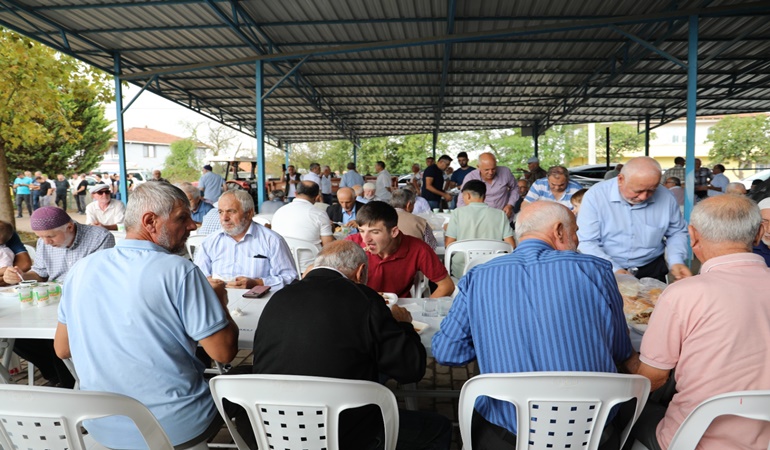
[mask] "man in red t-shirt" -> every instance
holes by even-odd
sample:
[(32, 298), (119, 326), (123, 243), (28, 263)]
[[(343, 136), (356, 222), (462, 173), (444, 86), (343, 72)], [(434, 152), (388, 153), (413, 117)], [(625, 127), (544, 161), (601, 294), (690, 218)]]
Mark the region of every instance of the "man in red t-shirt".
[(450, 296), (454, 290), (454, 285), (445, 268), (433, 250), (421, 240), (403, 234), (398, 228), (398, 215), (395, 209), (385, 202), (372, 201), (363, 206), (357, 214), (358, 234), (350, 235), (347, 239), (357, 243), (366, 251), (368, 258), (368, 279), (366, 285), (378, 292), (394, 292), (400, 297), (409, 297), (415, 274), (420, 271), (437, 286), (430, 297)]

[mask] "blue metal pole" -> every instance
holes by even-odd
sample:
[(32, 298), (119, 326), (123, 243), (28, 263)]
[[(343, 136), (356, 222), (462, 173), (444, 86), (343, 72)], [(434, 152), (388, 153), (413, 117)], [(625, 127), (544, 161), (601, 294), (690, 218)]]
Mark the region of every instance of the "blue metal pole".
[(264, 136), (264, 110), (263, 93), (264, 89), (263, 68), (263, 61), (257, 61), (255, 69), (256, 75), (256, 121), (255, 125), (257, 160), (257, 169), (258, 173), (257, 177), (258, 183), (257, 182), (258, 200), (257, 211), (259, 211), (266, 198), (266, 178), (265, 159)]
[(687, 94), (686, 135), (686, 161), (684, 218), (688, 224), (694, 204), (694, 160), (696, 117), (697, 85), (698, 65), (697, 57), (698, 49), (698, 16), (689, 16), (688, 70)]
[(119, 181), (119, 191), (122, 203), (126, 204), (128, 199), (127, 180), (125, 153), (124, 128), (123, 119), (122, 94), (121, 77), (121, 60), (120, 56), (117, 52), (114, 56), (114, 69), (116, 116), (116, 124), (117, 144), (120, 180)]

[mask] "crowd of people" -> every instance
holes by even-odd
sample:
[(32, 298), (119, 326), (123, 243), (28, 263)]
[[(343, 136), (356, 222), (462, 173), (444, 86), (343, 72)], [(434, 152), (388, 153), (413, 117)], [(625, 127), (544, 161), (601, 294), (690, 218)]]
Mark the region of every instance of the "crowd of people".
[[(702, 401), (721, 392), (770, 389), (770, 225), (770, 199), (756, 204), (743, 193), (732, 193), (718, 164), (708, 173), (696, 165), (696, 193), (703, 193), (686, 224), (670, 179), (682, 179), (680, 163), (664, 173), (654, 158), (634, 158), (588, 190), (574, 182), (564, 167), (541, 168), (535, 157), (519, 179), (490, 153), (482, 153), (475, 169), (464, 152), (456, 155), (461, 167), (447, 176), (451, 156), (443, 155), (421, 172), (417, 165), (405, 188), (394, 188), (384, 161), (377, 162), (377, 180), (368, 187), (352, 162), (343, 176), (334, 202), (329, 167), (314, 163), (301, 176), (292, 165), (260, 213), (273, 214), (268, 226), (256, 222), (257, 206), (245, 190), (226, 190), (222, 179), (206, 165), (198, 184), (145, 183), (134, 188), (125, 208), (113, 211), (112, 189), (104, 182), (90, 189), (94, 201), (84, 209), (90, 224), (77, 224), (58, 206), (42, 205), (31, 213), (31, 227), (39, 238), (34, 264), (15, 233), (0, 230), (12, 261), (0, 270), (3, 283), (13, 285), (23, 280), (64, 281), (55, 341), (17, 339), (14, 351), (37, 366), (50, 384), (71, 388), (74, 381), (59, 358), (72, 358), (82, 389), (115, 392), (134, 397), (153, 411), (174, 445), (191, 445), (210, 438), (222, 426), (202, 374), (210, 359), (227, 364), (236, 356), (239, 329), (228, 312), (226, 288), (269, 286), (274, 294), (261, 315), (253, 343), (252, 373), (311, 375), (381, 382), (390, 377), (401, 383), (419, 382), (426, 370), (426, 351), (412, 325), (409, 311), (396, 305), (388, 309), (379, 292), (411, 297), (419, 273), (430, 281), (431, 297), (456, 296), (431, 345), (437, 363), (453, 366), (477, 362), (480, 373), (575, 371), (640, 374), (650, 379), (657, 396), (648, 404), (632, 435), (651, 450), (665, 450), (684, 418)], [(446, 226), (444, 245), (475, 238), (507, 242), (514, 251), (463, 273), (463, 259), (452, 259), (449, 272), (437, 253), (433, 229), (421, 213), (457, 203)], [(672, 283), (659, 298), (638, 352), (632, 346), (616, 277), (622, 274)], [(472, 448), (503, 450), (516, 448), (516, 410), (508, 403), (486, 397), (475, 405)], [(449, 449), (453, 429), (446, 416), (420, 411), (400, 411), (398, 449)], [(770, 425), (729, 416), (718, 420), (703, 436), (702, 449), (764, 449), (770, 438)], [(377, 412), (368, 407), (341, 416), (340, 449), (381, 448), (383, 436)], [(138, 448), (141, 438), (125, 419), (117, 418), (88, 423), (88, 433), (110, 448)], [(317, 257), (295, 261), (286, 239), (298, 239), (316, 246)], [(621, 408), (610, 422), (602, 448), (618, 448), (618, 425), (627, 419)], [(207, 235), (190, 260), (178, 256), (192, 231)], [(125, 226), (126, 239), (116, 243), (109, 230), (116, 219)], [(690, 249), (703, 266), (696, 276), (687, 265)], [(241, 412), (234, 411), (239, 428), (248, 426)], [(333, 234), (336, 227), (350, 230), (338, 241)], [(153, 370), (136, 370), (150, 360)], [(94, 292), (114, 293), (108, 300)]]

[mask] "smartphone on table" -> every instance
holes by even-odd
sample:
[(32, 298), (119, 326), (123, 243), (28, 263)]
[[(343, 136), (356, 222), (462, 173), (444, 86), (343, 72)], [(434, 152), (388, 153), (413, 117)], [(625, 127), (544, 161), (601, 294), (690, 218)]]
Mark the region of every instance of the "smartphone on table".
[(260, 298), (267, 294), (270, 290), (270, 286), (256, 286), (251, 289), (242, 295), (245, 298)]

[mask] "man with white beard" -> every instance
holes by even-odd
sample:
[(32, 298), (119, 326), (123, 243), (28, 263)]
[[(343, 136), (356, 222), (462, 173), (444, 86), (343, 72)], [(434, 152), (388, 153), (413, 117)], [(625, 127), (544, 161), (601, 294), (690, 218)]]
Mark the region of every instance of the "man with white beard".
[(770, 198), (766, 198), (758, 203), (762, 220), (763, 234), (759, 243), (753, 247), (753, 253), (754, 253), (763, 257), (767, 265), (770, 266)]

